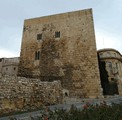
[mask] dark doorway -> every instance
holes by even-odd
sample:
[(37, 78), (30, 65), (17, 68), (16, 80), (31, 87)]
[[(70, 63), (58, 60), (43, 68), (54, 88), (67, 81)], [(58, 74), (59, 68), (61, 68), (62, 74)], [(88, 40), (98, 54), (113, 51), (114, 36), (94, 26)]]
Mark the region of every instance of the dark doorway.
[(118, 94), (118, 89), (117, 82), (109, 82), (108, 78), (108, 74), (105, 68), (106, 66), (104, 61), (100, 61), (100, 58), (98, 54), (98, 57), (99, 67), (100, 73), (101, 85), (103, 89), (103, 95), (113, 95)]
[(117, 83), (114, 81), (115, 82), (111, 81), (113, 82), (109, 82), (109, 95), (112, 95), (119, 94), (118, 89)]

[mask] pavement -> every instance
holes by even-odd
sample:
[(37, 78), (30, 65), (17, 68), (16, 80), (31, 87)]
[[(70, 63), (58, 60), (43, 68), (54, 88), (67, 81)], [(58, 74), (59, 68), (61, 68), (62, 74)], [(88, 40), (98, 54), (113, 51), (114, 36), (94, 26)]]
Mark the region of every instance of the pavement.
[[(122, 103), (122, 96), (113, 96), (111, 97), (110, 97), (102, 99), (83, 99), (79, 101), (70, 101), (67, 103), (55, 105), (48, 106), (52, 111), (56, 109), (56, 108), (60, 109), (64, 108), (63, 109), (69, 110), (71, 107), (71, 105), (73, 105), (77, 107), (77, 108), (82, 110), (84, 105), (87, 103), (94, 104), (92, 105), (99, 104), (104, 101), (105, 101), (107, 105), (111, 105), (113, 103), (118, 104)], [(4, 117), (1, 117), (0, 120), (10, 120), (10, 117), (15, 117), (16, 119), (17, 120), (31, 120), (31, 116), (32, 117), (40, 116), (40, 110), (32, 112), (30, 112), (21, 114), (8, 116)]]

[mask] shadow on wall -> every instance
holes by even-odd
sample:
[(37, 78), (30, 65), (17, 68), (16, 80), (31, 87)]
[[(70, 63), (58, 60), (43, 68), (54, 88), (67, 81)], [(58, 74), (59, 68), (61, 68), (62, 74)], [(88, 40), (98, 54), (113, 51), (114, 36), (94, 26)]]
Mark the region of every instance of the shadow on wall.
[(106, 70), (106, 63), (104, 61), (100, 61), (100, 58), (98, 54), (98, 60), (100, 73), (101, 85), (103, 89), (103, 95), (112, 95), (119, 94), (118, 91), (117, 82), (110, 82), (108, 79), (108, 72)]

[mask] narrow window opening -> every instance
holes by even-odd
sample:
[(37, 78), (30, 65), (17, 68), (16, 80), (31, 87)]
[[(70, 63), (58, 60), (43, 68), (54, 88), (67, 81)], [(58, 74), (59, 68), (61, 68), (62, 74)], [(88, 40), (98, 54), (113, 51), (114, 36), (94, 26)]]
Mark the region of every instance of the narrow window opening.
[(39, 61), (40, 57), (40, 51), (38, 51), (37, 54), (37, 58)]
[(116, 62), (116, 67), (118, 70), (118, 64)]
[(36, 51), (35, 54), (35, 60), (39, 60), (40, 58), (40, 51)]
[(60, 31), (56, 32), (55, 33), (55, 38), (60, 38)]
[(42, 34), (37, 34), (37, 40), (42, 40)]
[(112, 68), (112, 63), (110, 62), (108, 62), (108, 65), (111, 70)]
[(66, 91), (65, 94), (66, 98), (68, 95), (68, 93)]

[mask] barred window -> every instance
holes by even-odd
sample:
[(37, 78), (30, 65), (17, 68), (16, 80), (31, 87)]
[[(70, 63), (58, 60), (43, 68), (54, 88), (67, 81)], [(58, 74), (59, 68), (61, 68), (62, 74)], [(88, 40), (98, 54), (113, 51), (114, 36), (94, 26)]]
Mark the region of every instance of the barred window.
[(60, 31), (56, 32), (55, 33), (55, 38), (60, 38)]

